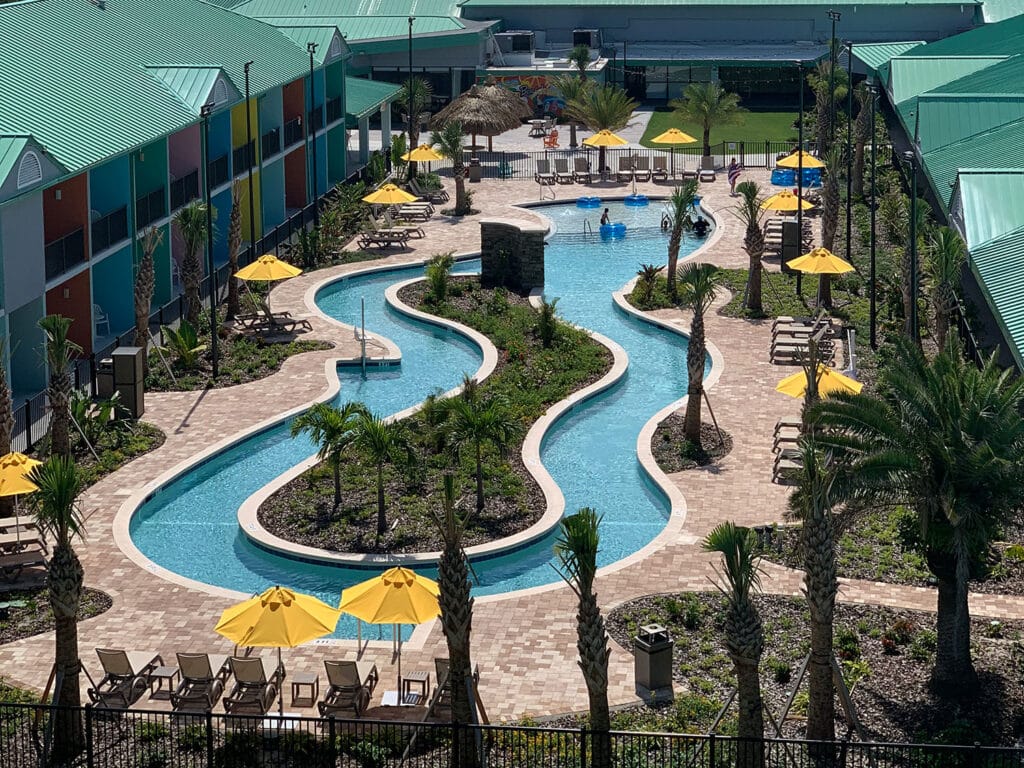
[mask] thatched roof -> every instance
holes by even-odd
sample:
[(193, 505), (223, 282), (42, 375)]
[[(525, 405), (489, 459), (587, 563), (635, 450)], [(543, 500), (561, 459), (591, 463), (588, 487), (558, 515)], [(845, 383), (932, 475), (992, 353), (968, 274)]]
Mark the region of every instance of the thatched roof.
[(447, 124), (457, 121), (461, 122), (464, 134), (488, 136), (495, 136), (518, 127), (524, 119), (532, 115), (530, 109), (518, 95), (509, 89), (496, 85), (474, 85), (435, 115), (429, 124), (432, 130), (443, 129)]

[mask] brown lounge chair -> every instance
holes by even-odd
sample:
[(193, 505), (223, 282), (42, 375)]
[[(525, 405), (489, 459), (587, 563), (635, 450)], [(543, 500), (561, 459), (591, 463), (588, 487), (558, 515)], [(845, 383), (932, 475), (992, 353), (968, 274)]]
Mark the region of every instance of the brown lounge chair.
[(332, 716), (341, 710), (352, 710), (356, 717), (360, 717), (369, 704), (370, 698), (379, 678), (376, 665), (370, 662), (324, 660), (329, 686), (323, 701), (318, 703), (318, 708), (322, 717)]
[(560, 158), (554, 160), (555, 166), (555, 176), (558, 183), (565, 183), (569, 184), (573, 183), (574, 179), (573, 173), (569, 170), (567, 158)]
[(638, 156), (635, 158), (634, 175), (637, 181), (642, 182), (651, 181), (650, 158), (646, 156)]
[(616, 174), (617, 180), (621, 182), (625, 181), (626, 182), (633, 180), (635, 173), (633, 165), (634, 163), (634, 158), (630, 156), (619, 158), (618, 170)]
[(181, 675), (181, 682), (170, 696), (174, 712), (189, 711), (211, 711), (222, 696), (225, 684), (231, 673), (227, 655), (217, 655), (213, 656), (203, 653), (177, 653), (177, 660)]
[(87, 691), (90, 700), (98, 707), (113, 709), (126, 709), (136, 702), (150, 686), (150, 673), (158, 666), (164, 666), (161, 655), (147, 652), (129, 652), (119, 649), (104, 649), (97, 648), (96, 652), (105, 673), (99, 684)]
[(235, 683), (230, 694), (223, 700), (225, 711), (231, 714), (247, 714), (266, 715), (270, 710), (277, 696), (285, 674), (284, 668), (263, 657), (231, 657), (229, 660), (231, 671), (235, 678)]
[(590, 170), (589, 163), (587, 159), (583, 157), (576, 157), (574, 160), (574, 169), (573, 174), (574, 180), (578, 183), (584, 183), (588, 184), (592, 182), (592, 174)]
[(551, 172), (550, 161), (546, 160), (536, 160), (536, 166), (535, 181), (539, 184), (545, 184), (552, 185), (556, 183), (556, 176)]
[[(441, 657), (434, 659), (437, 686), (434, 698), (434, 702), (433, 706), (436, 708), (451, 708), (451, 682), (449, 679), (450, 659)], [(473, 675), (473, 679), (474, 685), (478, 684), (480, 675), (478, 666), (474, 666)]]
[(655, 182), (660, 181), (667, 181), (668, 176), (667, 162), (665, 156), (657, 156), (653, 158), (652, 177)]

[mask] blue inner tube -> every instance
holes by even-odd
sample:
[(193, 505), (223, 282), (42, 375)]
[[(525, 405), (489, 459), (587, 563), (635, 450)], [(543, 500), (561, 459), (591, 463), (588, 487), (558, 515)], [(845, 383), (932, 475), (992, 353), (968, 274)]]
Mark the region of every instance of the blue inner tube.
[(601, 198), (597, 197), (579, 197), (576, 202), (577, 207), (582, 208), (595, 208), (600, 206), (601, 202)]
[(646, 195), (638, 194), (627, 196), (624, 200), (624, 205), (632, 207), (640, 207), (649, 205), (649, 201)]
[(625, 223), (618, 222), (616, 223), (600, 225), (600, 236), (604, 239), (625, 237), (627, 228)]

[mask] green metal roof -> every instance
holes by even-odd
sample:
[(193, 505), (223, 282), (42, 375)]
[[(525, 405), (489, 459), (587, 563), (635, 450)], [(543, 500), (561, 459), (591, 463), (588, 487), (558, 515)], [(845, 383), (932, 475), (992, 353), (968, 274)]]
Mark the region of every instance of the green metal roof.
[(3, 184), (14, 168), (26, 146), (30, 140), (28, 136), (0, 136), (0, 184)]
[(987, 24), (947, 38), (930, 43), (917, 53), (930, 56), (993, 55), (1015, 55), (1024, 50), (1024, 14), (995, 23)]
[[(1024, 227), (1024, 169), (986, 169), (974, 168), (961, 170), (958, 178), (956, 192), (958, 215), (963, 220), (965, 239), (970, 250)], [(1020, 283), (1017, 287), (1019, 297)]]
[[(409, 31), (407, 17), (392, 17), (312, 16), (284, 17), (260, 16), (260, 20), (280, 28), (287, 34), (289, 28), (317, 25), (336, 27), (350, 44), (365, 40), (399, 37), (405, 40)], [(462, 31), (466, 26), (456, 19), (448, 17), (417, 17), (414, 25), (415, 35), (441, 32)]]
[(1024, 119), (978, 135), (973, 135), (960, 141), (923, 154), (922, 158), (925, 169), (932, 181), (932, 185), (948, 210), (959, 171), (964, 168), (1013, 168), (1021, 165), (1020, 147), (1024, 146)]
[[(332, 18), (341, 16), (356, 17), (400, 17), (406, 26), (403, 35), (407, 32), (407, 18), (411, 15), (419, 21), (420, 17), (450, 17), (459, 15), (459, 3), (453, 0), (358, 0), (342, 3), (337, 0), (248, 0), (231, 7), (234, 11), (253, 17), (315, 17)], [(414, 21), (414, 32), (419, 27)]]
[(965, 93), (969, 94), (988, 93), (995, 94), (1020, 93), (1024, 88), (1024, 55), (1018, 55), (1003, 60), (990, 66), (945, 84), (941, 88), (942, 93)]
[[(540, 9), (546, 6), (572, 6), (583, 7), (640, 5), (657, 7), (662, 6), (674, 7), (683, 6), (741, 6), (759, 5), (782, 6), (816, 6), (821, 8), (823, 13), (831, 6), (818, 0), (769, 0), (765, 2), (754, 2), (754, 0), (643, 0), (628, 2), (624, 0), (465, 0), (460, 6), (474, 8), (516, 6), (534, 6)], [(971, 7), (982, 4), (979, 2), (960, 3), (955, 0), (903, 0), (898, 3), (893, 0), (866, 0), (866, 2), (853, 4), (858, 6), (931, 5), (962, 5)]]
[(371, 114), (383, 104), (394, 100), (401, 88), (397, 85), (380, 81), (376, 81), (353, 77), (346, 77), (346, 114), (358, 120)]
[(1024, 368), (1024, 303), (1021, 299), (1021, 287), (1024, 283), (1024, 227), (970, 250), (969, 263), (985, 295), (1004, 336), (1007, 340), (1018, 367)]
[(330, 52), (330, 46), (338, 32), (337, 26), (332, 23), (326, 23), (322, 25), (310, 23), (311, 20), (302, 19), (300, 24), (290, 25), (274, 24), (280, 31), (304, 50), (306, 50), (306, 45), (311, 42), (317, 45), (314, 61), (315, 65), (319, 66), (323, 64)]
[(906, 53), (923, 44), (923, 40), (903, 42), (880, 43), (874, 44), (854, 44), (853, 49), (854, 58), (865, 64), (868, 69), (873, 71), (893, 58)]
[(101, 8), (83, 0), (26, 0), (1, 6), (0, 17), (0, 93), (4, 94), (0, 114), (0, 134), (30, 134), (69, 170), (76, 171), (196, 122), (191, 107), (146, 68), (221, 68), (235, 85), (244, 82), (243, 65), (259, 51), (259, 63), (251, 68), (251, 88), (256, 94), (303, 76), (308, 70), (307, 52), (271, 26), (198, 0), (116, 0)]
[[(916, 103), (919, 118), (918, 135), (920, 150), (925, 153), (969, 138), (1024, 118), (1024, 93), (1017, 95), (975, 94), (952, 94), (930, 93), (921, 97)], [(911, 136), (915, 124), (912, 120), (908, 127)], [(1022, 159), (1019, 150), (1016, 154), (1018, 163)]]
[[(203, 105), (207, 103), (216, 82), (225, 73), (218, 67), (147, 67), (149, 72), (162, 83), (190, 109), (194, 115), (198, 115)], [(233, 97), (240, 96), (232, 84)]]
[(890, 91), (893, 103), (898, 105), (907, 100), (933, 90), (940, 86), (1001, 61), (1003, 57), (979, 56), (922, 56), (901, 56), (890, 60)]

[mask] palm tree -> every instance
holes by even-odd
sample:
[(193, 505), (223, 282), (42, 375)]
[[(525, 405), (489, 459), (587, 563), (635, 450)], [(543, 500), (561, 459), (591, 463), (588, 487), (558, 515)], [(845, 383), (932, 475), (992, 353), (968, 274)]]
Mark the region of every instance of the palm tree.
[(491, 443), (501, 454), (518, 431), (518, 423), (510, 414), (506, 401), (499, 398), (482, 399), (475, 397), (464, 397), (460, 395), (446, 401), (447, 421), (447, 444), (457, 456), (466, 446), (472, 446), (474, 453), (476, 488), (476, 510), (479, 514), (484, 508), (483, 462), (482, 451), (485, 443)]
[(462, 124), (458, 121), (449, 122), (441, 131), (432, 132), (431, 143), (437, 147), (440, 154), (452, 161), (452, 172), (456, 189), (456, 199), (453, 213), (457, 216), (462, 216), (470, 213), (470, 204), (466, 194), (463, 161), (464, 150)]
[(692, 315), (687, 353), (688, 385), (687, 392), (688, 396), (684, 422), (684, 438), (697, 448), (701, 447), (701, 403), (706, 355), (706, 344), (704, 324), (704, 314), (709, 309), (716, 297), (718, 282), (718, 269), (714, 265), (705, 263), (693, 263), (686, 266), (679, 275), (680, 306), (691, 311)]
[(761, 207), (763, 201), (758, 184), (752, 181), (743, 181), (736, 186), (740, 201), (733, 212), (744, 225), (745, 231), (743, 244), (749, 259), (748, 273), (744, 305), (748, 311), (758, 314), (763, 313), (762, 291), (762, 260), (765, 244), (761, 224), (764, 213)]
[[(469, 693), (469, 682), (472, 677), (472, 667), (470, 642), (474, 600), (471, 595), (468, 560), (464, 549), (465, 531), (470, 517), (470, 513), (460, 514), (457, 510), (454, 476), (447, 472), (443, 479), (443, 500), (441, 512), (433, 512), (433, 519), (444, 544), (438, 566), (439, 601), (441, 612), (441, 623), (447, 643), (449, 658), (448, 687), (451, 693), (453, 724), (471, 725), (476, 704)], [(453, 768), (477, 765), (474, 733), (468, 727), (460, 730), (460, 749), (452, 751), (453, 762), (457, 756), (461, 758)], [(438, 679), (438, 686), (444, 682)]]
[[(834, 148), (824, 154), (823, 160), (826, 164), (823, 175), (822, 198), (822, 246), (830, 251), (835, 247), (835, 237), (838, 227), (841, 204), (839, 185), (839, 173), (842, 162), (840, 153)], [(831, 286), (830, 275), (820, 273), (819, 278), (817, 303), (819, 307), (830, 308), (832, 304), (831, 299)]]
[[(581, 123), (594, 133), (603, 130), (616, 131), (625, 127), (638, 106), (637, 102), (628, 96), (624, 90), (614, 85), (605, 84), (589, 88), (574, 99), (567, 102), (564, 112), (566, 118)], [(606, 153), (606, 147), (599, 147), (599, 168), (604, 174)]]
[(668, 211), (670, 235), (668, 250), (667, 279), (668, 288), (672, 297), (676, 297), (676, 279), (679, 253), (683, 232), (689, 220), (697, 190), (697, 181), (690, 180), (675, 188), (668, 201)]
[(935, 341), (939, 349), (945, 349), (948, 332), (953, 314), (957, 306), (957, 289), (966, 255), (964, 242), (953, 228), (939, 227), (932, 234), (929, 247), (925, 251), (925, 269), (931, 283), (931, 300), (934, 314), (935, 332)]
[(854, 197), (859, 199), (863, 198), (865, 159), (865, 149), (869, 139), (873, 141), (873, 135), (874, 127), (871, 123), (872, 112), (871, 105), (874, 97), (866, 82), (863, 82), (856, 87), (854, 94), (859, 106), (859, 109), (854, 126), (854, 151), (852, 189)]
[(638, 300), (642, 308), (646, 308), (653, 298), (653, 294), (658, 276), (665, 267), (665, 265), (659, 265), (642, 263), (636, 274), (638, 278), (637, 283), (639, 290)]
[(586, 72), (591, 60), (591, 54), (589, 46), (583, 44), (574, 46), (569, 55), (568, 60), (569, 65), (577, 70), (580, 80), (586, 81), (587, 76)]
[(813, 436), (807, 435), (801, 439), (800, 446), (803, 467), (797, 491), (790, 499), (790, 512), (801, 521), (800, 544), (804, 562), (804, 588), (810, 616), (810, 655), (808, 663), (809, 696), (806, 738), (813, 741), (834, 741), (835, 699), (833, 677), (833, 621), (838, 587), (834, 529), (832, 517), (832, 477), (826, 468)]
[[(145, 233), (141, 241), (141, 254), (137, 268), (133, 289), (134, 297), (135, 330), (134, 343), (136, 347), (147, 349), (150, 341), (149, 328), (149, 316), (152, 299), (155, 288), (155, 272), (154, 255), (163, 238), (163, 231), (151, 226)], [(143, 375), (148, 371), (148, 355), (143, 355)]]
[(742, 740), (737, 746), (737, 768), (754, 768), (763, 765), (763, 707), (759, 677), (759, 666), (764, 647), (764, 634), (760, 615), (751, 598), (751, 593), (761, 585), (756, 550), (756, 535), (751, 529), (738, 526), (731, 522), (723, 522), (710, 532), (703, 543), (703, 550), (722, 554), (722, 584), (718, 585), (728, 602), (724, 628), (726, 647), (734, 664), (737, 680), (739, 711), (737, 735)]
[(559, 573), (578, 597), (577, 626), (577, 646), (580, 666), (588, 692), (591, 734), (590, 765), (594, 768), (607, 768), (611, 765), (610, 718), (608, 699), (608, 662), (609, 656), (608, 637), (594, 588), (600, 540), (599, 530), (601, 519), (592, 508), (581, 508), (578, 512), (561, 520), (555, 547), (555, 555), (561, 567)]
[[(226, 314), (227, 319), (232, 319), (240, 313), (239, 281), (234, 276), (239, 268), (239, 255), (242, 237), (241, 228), (241, 199), (239, 183), (232, 184), (232, 205), (230, 213), (228, 232), (228, 258), (230, 266), (228, 280), (228, 288)], [(255, 243), (251, 243), (251, 247), (255, 247)]]
[(693, 83), (687, 86), (681, 99), (671, 100), (669, 104), (682, 118), (690, 122), (698, 123), (702, 126), (703, 156), (711, 156), (710, 135), (712, 127), (734, 124), (746, 110), (739, 106), (740, 98), (738, 94), (726, 92), (717, 81), (704, 83)]
[[(550, 86), (560, 94), (565, 104), (581, 99), (588, 90), (593, 87), (593, 81), (586, 79), (586, 74), (582, 72), (579, 76), (559, 75), (551, 79)], [(570, 138), (570, 148), (578, 147), (577, 132), (577, 121), (569, 118)], [(588, 55), (589, 61), (589, 48)]]
[[(0, 338), (0, 457), (11, 452), (14, 423), (12, 395), (4, 362), (4, 342)], [(13, 496), (1, 496), (0, 501), (0, 517), (8, 517), (13, 516), (14, 500)]]
[[(826, 58), (817, 64), (814, 70), (808, 74), (807, 81), (815, 94), (816, 132), (817, 151), (820, 157), (831, 147), (833, 130), (832, 110), (834, 103), (840, 102), (846, 97), (848, 80), (846, 71), (838, 65), (833, 69), (831, 61)], [(833, 41), (832, 45), (838, 45), (838, 41)], [(830, 97), (830, 86), (834, 95)]]
[[(408, 145), (410, 149), (414, 149), (418, 146), (420, 115), (429, 110), (432, 102), (432, 86), (427, 80), (417, 77), (412, 77), (404, 80), (395, 102), (404, 114), (408, 128)], [(408, 167), (408, 178), (412, 179), (416, 177), (417, 167), (416, 162), (409, 162)]]
[(411, 448), (404, 426), (399, 422), (385, 420), (365, 411), (357, 415), (354, 428), (353, 446), (365, 454), (376, 468), (377, 518), (377, 536), (383, 536), (387, 530), (387, 523), (385, 507), (384, 470), (385, 465), (411, 458)]
[[(54, 616), (55, 636), (55, 662), (56, 680), (60, 682), (54, 701), (59, 707), (77, 708), (81, 706), (80, 675), (77, 623), (83, 585), (84, 571), (72, 545), (73, 539), (84, 534), (84, 523), (76, 503), (83, 484), (73, 460), (68, 456), (53, 455), (44, 463), (33, 468), (28, 478), (40, 489), (31, 496), (32, 509), (41, 530), (45, 531), (52, 545), (47, 577), (50, 605)], [(78, 752), (83, 742), (79, 714), (73, 708), (56, 713), (55, 750), (62, 756), (69, 756)]]
[(335, 513), (341, 502), (341, 463), (354, 438), (358, 417), (368, 412), (363, 404), (356, 402), (348, 402), (339, 408), (325, 403), (318, 403), (295, 419), (291, 426), (291, 435), (308, 434), (310, 438), (318, 447), (317, 459), (328, 463), (332, 470), (334, 486), (333, 508)]
[(199, 327), (201, 307), (200, 285), (203, 273), (202, 265), (199, 255), (206, 245), (208, 236), (206, 204), (200, 200), (194, 200), (176, 212), (173, 219), (184, 245), (184, 253), (181, 265), (181, 273), (186, 307), (185, 318), (193, 327)]
[(892, 362), (880, 371), (877, 393), (833, 394), (814, 408), (814, 421), (823, 427), (816, 439), (840, 458), (843, 479), (855, 478), (845, 495), (881, 504), (904, 504), (915, 512), (920, 530), (918, 545), (937, 581), (937, 653), (931, 681), (937, 690), (963, 696), (977, 687), (977, 679), (970, 653), (969, 574), (982, 561), (999, 526), (1024, 505), (1024, 419), (1019, 412), (1024, 399), (1024, 381), (999, 368), (994, 355), (979, 368), (964, 359), (954, 336), (931, 362), (909, 338), (898, 341)]
[(59, 315), (49, 315), (39, 320), (38, 325), (44, 331), (46, 360), (49, 371), (47, 391), (51, 415), (49, 430), (49, 450), (51, 455), (70, 457), (71, 453), (70, 438), (70, 400), (73, 387), (69, 369), (73, 356), (82, 351), (79, 345), (69, 339), (68, 333), (73, 319)]

